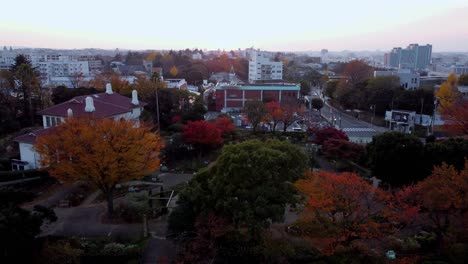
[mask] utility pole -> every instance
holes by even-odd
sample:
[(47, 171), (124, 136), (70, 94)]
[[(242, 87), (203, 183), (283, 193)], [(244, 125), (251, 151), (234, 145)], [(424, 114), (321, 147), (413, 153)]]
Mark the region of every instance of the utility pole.
[(153, 83), (153, 87), (155, 91), (156, 106), (157, 118), (157, 126), (158, 134), (160, 131), (160, 121), (159, 102), (159, 98), (158, 93), (160, 78), (159, 74), (155, 73), (153, 73), (153, 75), (151, 77), (151, 82)]

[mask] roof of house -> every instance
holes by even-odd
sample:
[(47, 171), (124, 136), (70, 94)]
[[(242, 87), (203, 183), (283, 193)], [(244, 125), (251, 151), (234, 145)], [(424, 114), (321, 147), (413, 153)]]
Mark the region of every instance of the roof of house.
[(277, 90), (293, 91), (297, 91), (301, 90), (299, 85), (289, 84), (268, 84), (256, 85), (251, 84), (247, 85), (219, 85), (215, 87), (217, 91), (218, 90), (234, 89), (243, 90)]
[[(102, 93), (90, 95), (78, 96), (68, 101), (48, 108), (38, 112), (38, 114), (43, 115), (66, 117), (68, 116), (67, 111), (70, 108), (73, 112), (73, 116), (79, 117), (91, 115), (96, 118), (102, 118), (130, 112), (135, 108), (146, 106), (146, 103), (140, 101), (138, 105), (133, 105), (130, 98), (121, 95), (114, 92), (113, 94)], [(91, 96), (93, 99), (95, 110), (93, 113), (85, 112), (85, 100), (87, 96)]]
[(37, 137), (48, 134), (53, 133), (55, 127), (51, 127), (49, 128), (41, 129), (32, 131), (29, 133), (16, 137), (14, 140), (18, 142), (25, 143), (34, 144), (37, 138)]

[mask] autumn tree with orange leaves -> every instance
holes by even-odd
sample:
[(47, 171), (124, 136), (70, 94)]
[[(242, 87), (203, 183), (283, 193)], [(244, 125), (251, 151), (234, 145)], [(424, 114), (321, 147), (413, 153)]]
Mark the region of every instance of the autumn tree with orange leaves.
[(162, 146), (159, 136), (151, 132), (149, 127), (144, 125), (136, 126), (135, 122), (131, 121), (107, 119), (69, 118), (67, 121), (54, 128), (52, 132), (38, 138), (35, 147), (40, 156), (40, 164), (49, 171), (51, 175), (62, 181), (68, 182), (85, 181), (94, 185), (102, 191), (107, 200), (107, 207), (109, 216), (113, 215), (113, 194), (116, 184), (139, 178), (160, 168), (158, 155)]
[(301, 234), (317, 246), (324, 254), (332, 254), (338, 246), (350, 246), (352, 242), (374, 238), (380, 236), (387, 231), (389, 227), (384, 220), (385, 212), (383, 204), (387, 202), (389, 198), (389, 194), (378, 188), (373, 186), (361, 177), (353, 173), (348, 173), (336, 174), (323, 171), (318, 172), (306, 172), (306, 179), (301, 179), (294, 184), (297, 189), (302, 193), (305, 201), (305, 207), (298, 222), (298, 226)]
[(439, 104), (438, 108), (440, 112), (445, 123), (443, 127), (447, 132), (453, 135), (468, 135), (468, 102), (462, 99), (462, 95), (458, 90), (458, 79), (456, 75), (452, 73), (445, 82), (441, 84), (440, 88), (436, 91), (436, 95), (438, 99)]
[(273, 123), (272, 126), (272, 131), (275, 132), (277, 124), (283, 119), (284, 114), (284, 110), (280, 107), (279, 103), (275, 101), (271, 101), (271, 102), (266, 103), (266, 107), (268, 112), (268, 120)]

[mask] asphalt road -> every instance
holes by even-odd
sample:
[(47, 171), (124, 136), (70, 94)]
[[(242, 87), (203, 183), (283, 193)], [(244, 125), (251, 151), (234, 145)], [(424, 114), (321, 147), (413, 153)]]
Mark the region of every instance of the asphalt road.
[(374, 126), (366, 122), (353, 117), (353, 112), (349, 111), (342, 112), (337, 109), (332, 107), (326, 103), (325, 103), (323, 108), (321, 110), (321, 114), (326, 120), (337, 128), (341, 129), (354, 141), (361, 142), (365, 143), (370, 141), (374, 135), (377, 135), (386, 131), (386, 128)]

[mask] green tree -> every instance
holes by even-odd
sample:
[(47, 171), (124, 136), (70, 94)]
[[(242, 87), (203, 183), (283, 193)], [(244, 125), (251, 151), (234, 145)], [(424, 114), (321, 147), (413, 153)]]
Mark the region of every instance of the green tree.
[(398, 76), (378, 76), (370, 79), (365, 89), (367, 100), (367, 106), (375, 105), (375, 110), (376, 114), (384, 114), (386, 110), (391, 108), (392, 101), (395, 95), (396, 91), (400, 89), (400, 82)]
[(317, 110), (319, 111), (323, 108), (324, 104), (323, 100), (319, 98), (313, 98), (311, 102), (312, 106), (312, 108)]
[(300, 89), (301, 95), (305, 96), (306, 95), (310, 93), (310, 86), (309, 81), (305, 80), (301, 80), (300, 83)]
[(446, 164), (454, 166), (458, 170), (462, 170), (464, 166), (465, 159), (468, 159), (468, 138), (450, 138), (446, 140), (427, 143), (424, 147), (424, 153), (425, 169), (427, 174), (430, 174), (434, 166), (441, 166), (445, 162)]
[(26, 123), (29, 125), (34, 125), (35, 111), (33, 108), (33, 94), (38, 94), (38, 89), (40, 89), (39, 79), (38, 78), (39, 74), (37, 72), (33, 67), (31, 63), (25, 56), (20, 54), (15, 58), (15, 62), (12, 68), (12, 72), (15, 78), (18, 83), (19, 90), (17, 92), (21, 94), (22, 110), (25, 118), (31, 119)]
[(247, 101), (244, 106), (244, 111), (246, 114), (250, 123), (252, 124), (253, 130), (255, 132), (257, 127), (261, 121), (265, 118), (268, 113), (268, 111), (266, 105), (262, 102), (258, 100), (253, 100), (251, 101)]
[[(291, 183), (303, 176), (307, 158), (301, 149), (289, 143), (275, 140), (263, 142), (256, 140), (250, 140), (238, 144), (225, 146), (213, 167), (201, 170), (182, 192), (174, 215), (170, 221), (170, 226), (172, 230), (179, 228), (188, 228), (194, 221), (194, 217), (202, 213), (212, 212), (217, 215), (226, 219), (236, 228), (241, 229), (246, 228), (252, 231), (259, 231), (268, 226), (271, 221), (280, 221), (283, 217), (286, 204), (295, 201), (295, 191)], [(183, 220), (175, 216), (184, 216)]]
[(18, 97), (12, 95), (15, 91), (15, 80), (13, 75), (10, 71), (4, 70), (0, 70), (0, 135), (1, 135), (20, 129), (20, 124), (17, 118), (17, 113), (19, 102)]
[[(57, 219), (53, 210), (39, 206), (35, 206), (31, 212), (20, 207), (20, 204), (31, 200), (35, 197), (30, 193), (9, 189), (0, 189), (0, 199), (3, 203), (0, 203), (0, 258), (5, 258), (14, 259), (19, 263), (23, 263), (21, 260), (32, 256), (32, 251), (35, 245), (35, 238), (41, 231), (41, 227), (44, 222), (53, 222)], [(28, 264), (31, 260), (24, 262)]]
[(335, 98), (335, 95), (339, 81), (328, 81), (326, 84), (326, 88), (324, 90), (324, 95), (330, 98)]
[(421, 141), (413, 135), (404, 134), (399, 132), (387, 132), (373, 137), (372, 142), (367, 145), (368, 160), (373, 173), (376, 177), (393, 186), (399, 186), (414, 183), (429, 175), (426, 175), (423, 169), (423, 155), (424, 147)]

